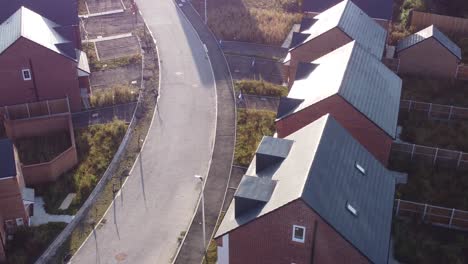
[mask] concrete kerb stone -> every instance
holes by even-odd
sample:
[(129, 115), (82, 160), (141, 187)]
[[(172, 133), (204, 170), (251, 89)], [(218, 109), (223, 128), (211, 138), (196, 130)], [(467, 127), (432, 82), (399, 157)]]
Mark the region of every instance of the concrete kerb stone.
[[(214, 34), (209, 27), (205, 25), (208, 30), (212, 36), (212, 38), (216, 41), (219, 51), (223, 57), (229, 73), (229, 77), (231, 84), (231, 91), (235, 101), (235, 92), (234, 85), (230, 68), (224, 53), (221, 47), (219, 42)], [(237, 107), (234, 101), (234, 117), (235, 121), (234, 126), (234, 144), (233, 149), (235, 152), (235, 148), (237, 136)], [(233, 152), (231, 163), (229, 175), (226, 187), (222, 204), (223, 205), (225, 202), (226, 196), (229, 189), (229, 182), (231, 177), (232, 171), (232, 166), (234, 159), (234, 154)], [(188, 236), (188, 232), (186, 232), (182, 239), (175, 255), (173, 259), (172, 264), (174, 264), (178, 256), (187, 236)], [(197, 212), (200, 205), (201, 195), (197, 203), (197, 206), (192, 217), (190, 224), (187, 230), (189, 230), (192, 224)], [(176, 0), (174, 0), (174, 3), (194, 29), (196, 33), (196, 31), (194, 26), (185, 14), (182, 9), (178, 4)], [(197, 13), (199, 17), (201, 17), (190, 1), (189, 2), (190, 7)], [(220, 211), (218, 214), (218, 218), (217, 223), (220, 221), (219, 217), (222, 213), (222, 205)], [(210, 241), (214, 235), (216, 230), (214, 229), (210, 237)], [(204, 183), (205, 185), (207, 180), (205, 180)], [(197, 32), (197, 36), (200, 37)], [(211, 60), (210, 63), (211, 66)], [(210, 161), (211, 164), (211, 158)]]
[[(142, 96), (142, 92), (139, 95), (138, 101), (129, 126), (123, 139), (119, 147), (110, 164), (88, 198), (72, 220), (38, 259), (35, 263), (38, 264), (47, 264), (51, 258), (54, 257), (60, 247), (65, 242), (87, 214), (98, 198), (108, 181), (114, 173), (128, 144), (130, 138), (133, 133), (133, 130), (136, 125), (136, 113), (141, 104)], [(140, 86), (142, 91), (144, 88), (143, 74), (144, 66), (144, 56), (142, 53), (142, 77)], [(159, 82), (158, 92), (158, 96), (156, 100), (155, 112), (160, 96), (160, 88), (161, 82)], [(113, 200), (104, 214), (98, 222), (101, 223), (105, 215), (114, 202)], [(151, 123), (148, 131), (150, 130), (154, 120), (154, 110)], [(132, 171), (139, 157), (139, 153), (131, 169)], [(146, 134), (142, 145), (142, 149), (146, 142), (147, 134)], [(159, 54), (155, 39), (153, 38), (155, 45), (157, 54)], [(159, 69), (159, 80), (161, 80), (160, 68)], [(160, 61), (158, 55), (158, 65), (161, 66)], [(123, 187), (126, 182), (127, 178), (122, 186)], [(86, 238), (85, 242), (92, 233)], [(83, 246), (83, 243), (78, 250)]]

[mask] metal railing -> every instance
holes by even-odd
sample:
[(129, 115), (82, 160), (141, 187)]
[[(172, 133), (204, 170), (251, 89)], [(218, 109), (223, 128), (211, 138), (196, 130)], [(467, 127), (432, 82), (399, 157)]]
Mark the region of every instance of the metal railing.
[(416, 101), (410, 100), (401, 100), (400, 105), (400, 110), (405, 110), (408, 112), (417, 112), (421, 113), (426, 114), (428, 119), (454, 120), (468, 120), (468, 108), (458, 107), (449, 105), (445, 105), (423, 102)]
[(396, 198), (394, 208), (395, 212), (395, 216), (420, 217), (422, 220), (431, 224), (454, 229), (468, 229), (468, 211), (459, 210), (454, 208), (448, 208), (426, 204), (413, 202), (399, 199)]

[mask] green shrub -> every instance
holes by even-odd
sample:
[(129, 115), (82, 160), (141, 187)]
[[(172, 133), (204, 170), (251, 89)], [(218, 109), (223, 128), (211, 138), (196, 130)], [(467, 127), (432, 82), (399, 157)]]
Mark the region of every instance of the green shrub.
[(264, 135), (265, 136), (273, 136), (275, 129), (275, 122), (276, 113), (271, 111), (248, 109), (239, 109), (238, 113), (237, 128), (237, 134), (234, 163), (241, 166), (248, 166), (250, 163), (255, 153), (257, 147)]
[[(96, 125), (83, 129), (75, 130), (75, 137), (79, 161), (78, 166), (73, 170), (64, 174), (55, 182), (36, 187), (36, 192), (44, 198), (46, 212), (56, 214), (74, 214), (89, 195), (109, 165), (123, 138), (126, 132), (127, 126), (124, 121), (116, 120), (111, 123)], [(75, 191), (76, 195), (69, 209), (65, 211), (57, 210), (60, 204), (67, 194)]]
[(236, 90), (241, 91), (246, 94), (251, 94), (267, 96), (287, 96), (288, 92), (287, 87), (281, 85), (277, 85), (263, 80), (241, 80), (235, 82), (235, 86)]
[(401, 13), (400, 17), (401, 23), (402, 25), (407, 26), (408, 24), (409, 14), (411, 10), (421, 11), (425, 11), (425, 1), (423, 0), (405, 0), (402, 5), (401, 8)]

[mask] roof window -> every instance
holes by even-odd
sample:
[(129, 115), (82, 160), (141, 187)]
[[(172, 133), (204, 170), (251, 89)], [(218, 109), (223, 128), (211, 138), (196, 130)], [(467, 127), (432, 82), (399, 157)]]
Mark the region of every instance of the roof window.
[(355, 167), (361, 174), (365, 175), (366, 173), (366, 172), (365, 168), (358, 163), (356, 161), (355, 166)]
[(347, 201), (346, 208), (352, 215), (357, 216), (358, 214), (358, 210), (348, 202)]

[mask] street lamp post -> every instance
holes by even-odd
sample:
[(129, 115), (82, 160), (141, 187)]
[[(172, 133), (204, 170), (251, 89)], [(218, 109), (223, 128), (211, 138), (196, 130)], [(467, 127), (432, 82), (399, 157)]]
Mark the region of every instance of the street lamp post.
[(205, 217), (204, 198), (204, 181), (203, 177), (199, 175), (195, 175), (194, 177), (200, 180), (202, 187), (201, 194), (202, 212), (202, 221), (203, 239), (203, 247), (204, 255), (206, 252), (206, 241), (205, 222)]
[(205, 0), (204, 3), (204, 22), (206, 26), (207, 23), (207, 0)]

